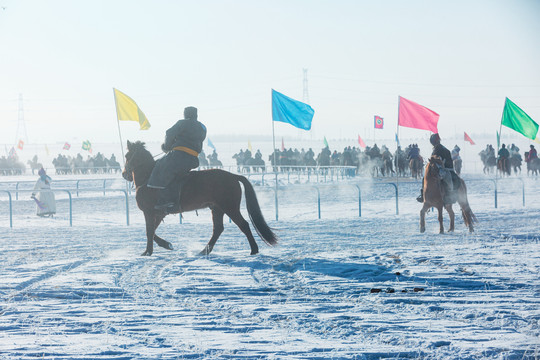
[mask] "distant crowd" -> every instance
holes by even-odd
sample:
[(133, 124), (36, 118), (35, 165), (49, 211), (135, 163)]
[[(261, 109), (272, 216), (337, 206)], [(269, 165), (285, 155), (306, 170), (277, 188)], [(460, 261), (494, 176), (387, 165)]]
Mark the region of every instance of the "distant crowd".
[[(302, 171), (310, 167), (348, 167), (347, 175), (393, 176), (408, 176), (421, 177), (423, 169), (424, 162), (417, 144), (410, 144), (404, 149), (398, 146), (397, 150), (392, 152), (384, 145), (379, 148), (376, 143), (373, 147), (368, 146), (363, 150), (357, 147), (346, 146), (340, 153), (336, 150), (331, 151), (327, 145), (316, 154), (311, 147), (306, 150), (302, 148), (276, 149), (273, 154), (267, 155), (268, 167), (259, 149), (253, 154), (250, 149), (241, 149), (232, 156), (237, 165), (237, 172), (242, 173), (265, 171), (271, 170), (276, 171)], [(74, 156), (57, 155), (52, 161), (56, 174), (90, 174), (113, 173), (121, 172), (121, 166), (113, 153), (109, 159), (99, 152), (93, 156), (87, 155), (85, 159), (80, 153)], [(484, 167), (483, 171), (487, 174), (491, 173), (498, 169), (503, 175), (517, 174), (521, 172), (522, 157), (519, 148), (512, 143), (508, 148), (503, 143), (497, 155), (492, 145), (488, 145), (479, 154)], [(16, 153), (12, 153), (8, 156), (0, 156), (0, 175), (20, 175), (25, 173), (27, 167), (19, 159)], [(540, 174), (540, 160), (533, 145), (530, 145), (530, 150), (524, 153), (528, 173)], [(199, 163), (201, 168), (214, 168), (223, 166), (215, 149), (208, 156), (202, 150), (199, 156)], [(461, 166), (460, 148), (456, 145), (452, 150), (452, 158), (456, 172), (460, 174)], [(26, 162), (34, 175), (43, 166), (36, 155)]]
[[(99, 152), (93, 156), (87, 156), (85, 160), (82, 155), (78, 154), (73, 157), (60, 154), (56, 157), (52, 161), (56, 174), (89, 174), (112, 173), (117, 173), (121, 171), (121, 166), (113, 153), (109, 159)], [(0, 175), (19, 175), (24, 174), (27, 168), (25, 164), (21, 162), (16, 154), (11, 154), (9, 157), (3, 156), (0, 159)], [(40, 169), (45, 167), (38, 159), (38, 155), (34, 155), (33, 159), (26, 161), (33, 174), (37, 174)]]
[[(326, 167), (337, 166), (350, 167), (349, 174), (368, 174), (374, 176), (391, 176), (397, 173), (401, 176), (408, 176), (408, 161), (416, 157), (422, 159), (417, 145), (411, 144), (403, 151), (400, 146), (393, 154), (384, 144), (380, 149), (376, 144), (372, 147), (366, 147), (364, 151), (357, 147), (346, 146), (342, 152), (331, 151), (329, 147), (323, 147), (317, 155), (311, 147), (307, 150), (294, 148), (281, 150), (277, 149), (267, 157), (273, 171), (303, 170), (307, 167)], [(266, 166), (263, 156), (258, 149), (254, 157), (249, 149), (241, 150), (233, 156), (237, 163), (237, 172), (264, 171)]]
[(73, 157), (60, 154), (56, 157), (52, 161), (56, 174), (85, 174), (116, 173), (121, 172), (121, 167), (114, 154), (108, 159), (99, 152), (93, 156), (88, 155), (85, 160), (80, 153)]

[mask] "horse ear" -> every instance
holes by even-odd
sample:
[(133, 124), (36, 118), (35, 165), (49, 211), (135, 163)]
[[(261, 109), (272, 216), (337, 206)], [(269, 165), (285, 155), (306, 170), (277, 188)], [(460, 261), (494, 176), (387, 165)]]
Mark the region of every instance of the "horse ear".
[(129, 150), (132, 144), (128, 139), (127, 141), (127, 146), (128, 150)]

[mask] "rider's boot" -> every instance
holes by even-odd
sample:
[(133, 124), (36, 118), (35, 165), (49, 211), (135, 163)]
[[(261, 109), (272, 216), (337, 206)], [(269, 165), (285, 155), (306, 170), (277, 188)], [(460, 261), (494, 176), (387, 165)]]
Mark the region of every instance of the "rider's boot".
[(424, 202), (423, 189), (422, 187), (421, 190), (420, 195), (415, 199), (419, 202), (422, 203)]

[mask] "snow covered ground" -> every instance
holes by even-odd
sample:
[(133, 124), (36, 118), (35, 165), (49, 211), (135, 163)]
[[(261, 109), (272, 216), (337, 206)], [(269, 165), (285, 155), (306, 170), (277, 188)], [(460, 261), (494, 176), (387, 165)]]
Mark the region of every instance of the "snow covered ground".
[[(279, 247), (267, 248), (259, 238), (260, 254), (250, 257), (247, 240), (235, 225), (226, 222), (225, 230), (209, 257), (197, 256), (211, 236), (212, 226), (209, 210), (186, 214), (181, 225), (178, 216), (168, 216), (157, 233), (174, 244), (173, 252), (156, 247), (153, 257), (141, 257), (145, 244), (143, 217), (130, 197), (130, 226), (126, 225), (125, 200), (121, 192), (86, 191), (73, 198), (73, 226), (69, 227), (69, 202), (66, 194), (58, 193), (58, 215), (53, 219), (36, 218), (33, 204), (23, 192), (13, 204), (13, 228), (9, 227), (7, 195), (0, 193), (0, 359), (319, 359), (438, 358), (451, 359), (540, 359), (540, 180), (524, 178), (526, 207), (522, 205), (522, 180), (504, 180), (497, 183), (498, 208), (494, 208), (494, 182), (486, 178), (471, 178), (467, 181), (471, 206), (480, 221), (471, 235), (457, 215), (455, 233), (438, 234), (436, 213), (428, 213), (426, 234), (419, 234), (419, 204), (414, 200), (419, 190), (419, 182), (399, 180), (399, 212), (397, 216), (394, 185), (359, 179), (329, 184), (292, 184), (279, 189), (279, 221), (275, 221), (274, 194), (272, 186), (255, 187), (265, 216), (280, 238)], [(362, 217), (358, 217), (358, 183), (361, 189)], [(321, 200), (321, 220), (317, 215), (318, 192)], [(123, 183), (117, 179), (115, 186), (120, 189)]]

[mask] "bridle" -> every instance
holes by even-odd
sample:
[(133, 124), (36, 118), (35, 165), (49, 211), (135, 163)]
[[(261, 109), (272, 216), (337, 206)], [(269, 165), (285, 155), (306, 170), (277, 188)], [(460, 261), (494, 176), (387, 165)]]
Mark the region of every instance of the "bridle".
[(127, 177), (129, 173), (129, 179), (125, 177), (124, 178), (129, 181), (133, 181), (133, 173), (138, 166), (136, 163), (133, 167), (132, 164), (132, 160), (138, 152), (139, 152), (140, 148), (137, 148), (132, 154), (130, 159), (127, 159), (127, 156), (126, 158), (126, 162), (124, 166), (124, 173), (125, 173)]

